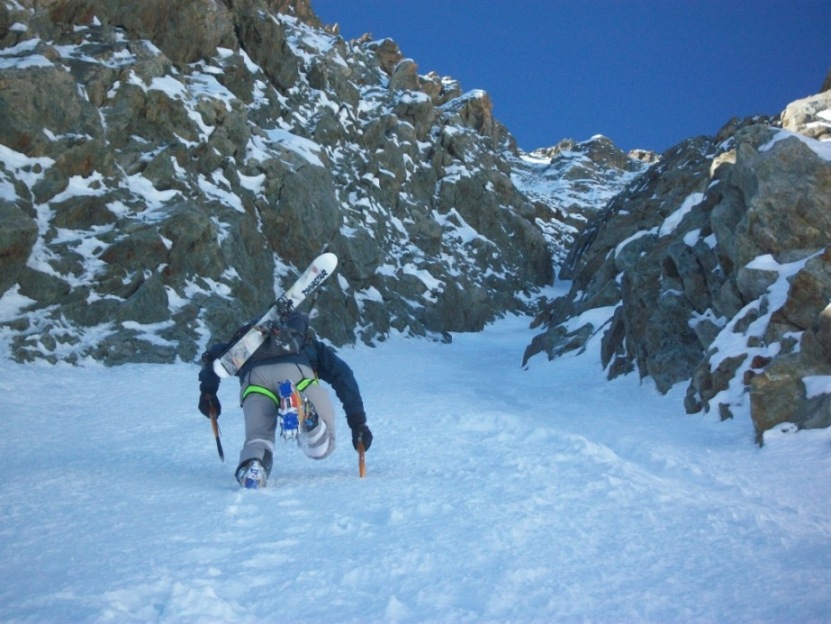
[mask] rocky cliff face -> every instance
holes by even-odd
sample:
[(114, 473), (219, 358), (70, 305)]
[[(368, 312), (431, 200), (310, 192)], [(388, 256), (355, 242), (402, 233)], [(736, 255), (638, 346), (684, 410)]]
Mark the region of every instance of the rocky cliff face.
[(336, 344), (381, 340), (391, 331), (442, 338), (449, 331), (474, 331), (505, 311), (527, 311), (534, 289), (551, 283), (555, 264), (572, 284), (570, 294), (543, 307), (534, 324), (544, 330), (526, 350), (525, 362), (540, 353), (552, 358), (596, 341), (609, 377), (636, 371), (663, 390), (685, 383), (687, 411), (714, 410), (723, 418), (750, 412), (759, 434), (782, 421), (814, 428), (831, 424), (831, 162), (831, 93), (793, 103), (778, 117), (731, 121), (717, 136), (691, 138), (662, 155), (622, 152), (602, 136), (523, 154), (493, 114), (487, 93), (463, 90), (456, 80), (420, 71), (391, 39), (346, 41), (319, 22), (307, 0), (0, 0), (0, 343), (7, 358), (76, 362), (89, 357), (108, 363), (196, 359), (211, 335), (223, 336), (263, 310), (311, 258), (327, 249), (341, 258), (339, 273), (322, 291), (315, 312), (318, 332)]
[(306, 0), (149, 0), (138, 3), (114, 0), (2, 0), (0, 4), (0, 286), (3, 314), (0, 325), (11, 358), (76, 361), (87, 356), (107, 362), (193, 360), (212, 334), (226, 335), (239, 323), (260, 313), (312, 257), (327, 249), (341, 258), (338, 276), (325, 287), (316, 308), (318, 332), (336, 343), (380, 340), (393, 329), (419, 336), (474, 330), (505, 311), (525, 309), (528, 291), (553, 281), (551, 247), (534, 223), (536, 209), (511, 181), (512, 138), (493, 117), (490, 98), (482, 91), (463, 92), (457, 82), (431, 73), (423, 76), (392, 40), (347, 42), (320, 24)]
[(825, 427), (831, 424), (831, 188), (831, 144), (819, 140), (831, 138), (831, 92), (792, 103), (779, 119), (758, 118), (728, 123), (718, 136), (693, 138), (672, 149), (611, 202), (580, 234), (563, 266), (560, 276), (574, 281), (568, 295), (552, 303), (535, 321), (545, 329), (526, 350), (525, 361), (541, 352), (551, 358), (599, 339), (603, 365), (611, 378), (635, 370), (642, 377), (651, 377), (662, 392), (679, 383), (687, 384), (686, 411), (717, 410), (722, 418), (749, 411), (759, 436), (768, 428), (787, 421), (801, 427)]

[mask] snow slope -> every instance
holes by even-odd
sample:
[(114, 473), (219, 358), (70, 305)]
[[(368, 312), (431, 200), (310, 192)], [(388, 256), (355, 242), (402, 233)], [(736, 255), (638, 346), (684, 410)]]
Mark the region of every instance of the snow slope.
[(0, 364), (0, 471), (0, 622), (825, 622), (831, 605), (831, 488), (831, 431), (769, 431), (764, 448), (754, 446), (751, 423), (682, 414), (681, 386), (664, 396), (633, 376), (606, 383), (593, 345), (587, 354), (519, 367), (522, 351), (532, 335), (526, 318), (509, 318), (472, 335), (455, 335), (451, 345), (393, 337), (377, 348), (360, 346), (340, 352), (353, 366), (364, 391), (375, 442), (367, 457), (368, 478), (361, 480), (341, 415), (341, 446), (330, 459), (316, 464), (291, 446), (279, 444), (269, 489), (240, 492), (231, 476), (243, 434), (234, 383), (226, 380), (220, 391), (226, 464), (220, 463), (208, 422), (195, 410), (197, 365), (133, 365), (117, 368)]

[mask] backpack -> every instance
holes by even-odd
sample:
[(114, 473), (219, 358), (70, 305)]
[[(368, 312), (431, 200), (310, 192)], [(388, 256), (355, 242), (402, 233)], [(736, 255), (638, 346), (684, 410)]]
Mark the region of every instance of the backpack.
[(300, 353), (306, 345), (309, 328), (309, 319), (307, 315), (299, 312), (292, 312), (276, 321), (270, 321), (264, 328), (268, 333), (267, 339), (258, 350), (263, 355), (269, 357), (277, 357), (287, 355), (295, 355)]

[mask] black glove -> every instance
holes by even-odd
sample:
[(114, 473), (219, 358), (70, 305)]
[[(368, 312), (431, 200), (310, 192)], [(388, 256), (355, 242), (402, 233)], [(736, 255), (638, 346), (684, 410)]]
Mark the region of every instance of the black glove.
[(199, 374), (200, 388), (200, 397), (198, 407), (199, 411), (207, 417), (210, 417), (210, 412), (213, 408), (216, 417), (219, 417), (221, 410), (221, 404), (217, 397), (217, 393), (220, 383), (220, 379), (213, 370), (212, 365), (213, 360), (221, 353), (223, 345), (215, 345), (202, 355), (203, 366)]
[(207, 417), (210, 417), (210, 411), (212, 407), (215, 412), (215, 416), (218, 418), (221, 413), (221, 404), (215, 392), (205, 391), (201, 393), (198, 406), (199, 411)]
[(352, 442), (353, 446), (357, 451), (359, 439), (363, 441), (364, 447), (365, 450), (369, 450), (374, 436), (368, 426), (365, 423), (352, 428)]

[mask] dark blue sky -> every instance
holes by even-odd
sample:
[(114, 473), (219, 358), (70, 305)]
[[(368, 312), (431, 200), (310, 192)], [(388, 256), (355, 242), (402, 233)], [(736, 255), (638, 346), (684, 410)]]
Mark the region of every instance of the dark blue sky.
[(404, 55), (417, 61), (421, 75), (431, 71), (460, 80), (463, 90), (484, 89), (492, 96), (495, 117), (509, 129), (524, 150), (553, 145), (565, 137), (583, 141), (595, 134), (605, 134), (624, 150), (640, 147), (661, 152), (682, 140), (700, 134), (714, 135), (731, 117), (779, 113), (788, 102), (817, 93), (831, 65), (831, 0), (417, 0), (311, 0), (313, 9), (325, 24), (340, 23), (342, 36), (350, 40), (370, 31), (376, 39), (390, 37), (398, 43)]

